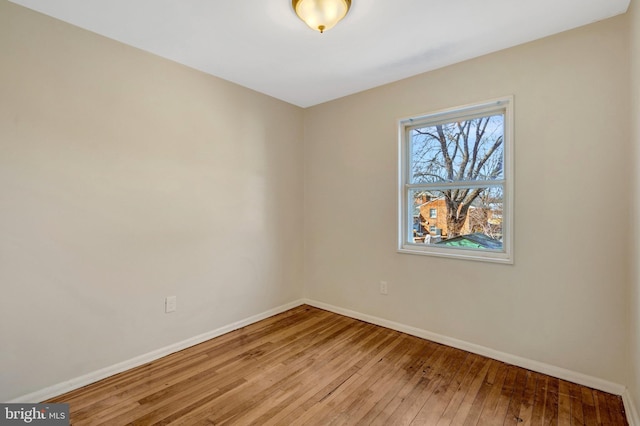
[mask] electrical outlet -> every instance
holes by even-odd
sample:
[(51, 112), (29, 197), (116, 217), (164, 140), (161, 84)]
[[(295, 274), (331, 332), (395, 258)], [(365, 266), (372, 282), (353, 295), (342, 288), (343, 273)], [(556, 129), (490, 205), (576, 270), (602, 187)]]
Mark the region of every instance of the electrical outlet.
[(177, 297), (175, 296), (167, 296), (165, 300), (165, 313), (170, 313), (176, 311), (177, 307)]
[(385, 281), (380, 281), (380, 294), (385, 295), (389, 294), (388, 293), (388, 283)]

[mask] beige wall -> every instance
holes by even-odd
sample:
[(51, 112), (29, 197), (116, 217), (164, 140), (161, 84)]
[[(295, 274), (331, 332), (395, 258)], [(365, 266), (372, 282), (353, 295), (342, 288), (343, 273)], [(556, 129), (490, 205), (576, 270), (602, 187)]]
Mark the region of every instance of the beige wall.
[[(408, 325), (622, 384), (627, 382), (629, 320), (627, 306), (629, 271), (628, 234), (631, 224), (632, 199), (627, 183), (632, 175), (629, 142), (629, 69), (627, 19), (623, 16), (391, 84), (308, 109), (305, 115), (305, 273), (308, 298)], [(515, 265), (501, 265), (396, 253), (397, 193), (397, 119), (512, 94), (515, 98)], [(604, 217), (617, 225), (593, 233), (593, 225)], [(389, 296), (379, 295), (379, 280), (387, 280)], [(613, 209), (592, 200), (604, 197), (616, 204)]]
[(632, 236), (632, 268), (633, 278), (631, 282), (631, 326), (630, 349), (631, 371), (629, 387), (636, 408), (640, 410), (640, 6), (637, 0), (632, 0), (628, 16), (630, 24), (631, 88), (631, 98), (632, 102), (631, 115), (631, 124), (632, 128), (631, 141), (635, 155), (635, 175), (633, 180), (635, 192), (635, 205), (634, 218), (635, 232)]
[[(302, 166), (303, 110), (0, 0), (0, 358), (0, 402), (56, 384), (263, 312), (302, 297)], [(163, 303), (166, 295), (177, 295), (178, 312), (165, 315)]]

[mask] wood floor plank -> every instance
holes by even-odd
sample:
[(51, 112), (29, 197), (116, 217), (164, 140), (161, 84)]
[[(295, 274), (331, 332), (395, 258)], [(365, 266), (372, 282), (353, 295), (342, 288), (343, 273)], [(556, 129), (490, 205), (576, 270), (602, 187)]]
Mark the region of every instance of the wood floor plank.
[(455, 373), (451, 368), (451, 373), (447, 376), (443, 375), (440, 379), (439, 385), (425, 402), (411, 424), (416, 425), (435, 425), (443, 416), (449, 404), (453, 402), (454, 396), (459, 390), (461, 384), (473, 366), (478, 356), (460, 351), (461, 364)]
[[(369, 360), (373, 359), (379, 354), (376, 347), (369, 347), (368, 351), (359, 351), (358, 357), (346, 350), (343, 352), (351, 359), (342, 361), (340, 363), (342, 369), (349, 367), (346, 374), (341, 375), (329, 383), (322, 386), (312, 387), (299, 402), (299, 403), (283, 410), (287, 415), (283, 418), (279, 412), (274, 418), (281, 424), (289, 424), (299, 420), (304, 415), (309, 416), (331, 402), (331, 396), (338, 392), (351, 377), (358, 373)], [(378, 347), (386, 346), (384, 341), (390, 341), (394, 337), (388, 334)], [(266, 419), (266, 424), (280, 424)], [(391, 349), (388, 346), (386, 350)]]
[(441, 392), (443, 383), (453, 374), (457, 371), (467, 354), (462, 351), (447, 347), (443, 352), (440, 358), (432, 365), (426, 366), (426, 373), (418, 384), (400, 404), (391, 415), (387, 424), (397, 426), (404, 425), (408, 425), (412, 423), (426, 402), (432, 396), (434, 392)]
[[(301, 417), (295, 420), (298, 422), (304, 422), (307, 417), (314, 417), (318, 419), (322, 418), (325, 424), (338, 423), (342, 412), (347, 411), (353, 402), (360, 400), (363, 394), (367, 395), (371, 395), (370, 387), (382, 377), (389, 374), (389, 370), (393, 370), (395, 363), (407, 349), (403, 344), (402, 340), (399, 340), (392, 345), (388, 345), (384, 348), (373, 348), (369, 362), (363, 364), (360, 362), (354, 365), (357, 371), (346, 380), (326, 394), (326, 396), (321, 398), (321, 403), (310, 409)], [(365, 373), (372, 364), (377, 368), (373, 375)], [(341, 395), (341, 398), (333, 398), (337, 394)], [(327, 415), (322, 415), (320, 411), (324, 411)], [(350, 413), (355, 416), (356, 412)]]
[(522, 369), (518, 369), (515, 381), (513, 386), (512, 395), (506, 412), (506, 416), (503, 425), (517, 425), (522, 422), (521, 418), (519, 417), (521, 408), (524, 403), (525, 393), (528, 377), (530, 376), (530, 372)]
[(530, 425), (532, 422), (536, 391), (538, 379), (538, 374), (527, 370), (527, 378), (522, 399), (517, 416), (517, 422), (526, 425)]
[(590, 389), (585, 387), (581, 387), (582, 401), (583, 412), (584, 412), (585, 425), (592, 426), (602, 424), (600, 418), (599, 414), (596, 409), (596, 404), (594, 400), (593, 391)]
[(607, 401), (604, 393), (593, 390), (594, 398), (594, 402), (596, 403), (597, 411), (599, 414), (601, 421), (602, 425), (612, 425), (614, 424), (611, 418)]
[(494, 417), (502, 392), (503, 385), (510, 370), (513, 370), (513, 367), (503, 364), (502, 364), (497, 375), (495, 380), (491, 385), (492, 387), (483, 406), (481, 415), (477, 424), (482, 426), (485, 425), (491, 425), (502, 420)]
[(333, 425), (352, 424), (358, 422), (367, 415), (370, 409), (377, 405), (389, 387), (392, 381), (397, 380), (398, 376), (401, 372), (406, 362), (404, 356), (409, 350), (407, 343), (409, 342), (408, 335), (406, 338), (391, 352), (380, 358), (378, 362), (367, 369), (361, 369), (360, 374), (360, 379), (352, 393), (348, 394), (345, 393), (339, 402), (334, 408), (334, 415), (332, 420), (326, 424)]
[(496, 422), (503, 425), (506, 418), (508, 408), (514, 393), (516, 378), (520, 369), (514, 366), (510, 366), (501, 391), (498, 398), (498, 402), (494, 411), (492, 423)]
[[(466, 379), (461, 385), (459, 394), (465, 393), (459, 405), (455, 408), (455, 401), (449, 406), (438, 423), (439, 426), (448, 425), (464, 425), (465, 421), (470, 418), (476, 399), (480, 393), (486, 377), (494, 364), (493, 360), (482, 357), (480, 361), (476, 363), (478, 366), (482, 365), (481, 369), (477, 371), (472, 370)], [(454, 413), (452, 418), (448, 417), (450, 412)], [(479, 416), (480, 410), (477, 411)]]
[(613, 424), (618, 425), (623, 424), (626, 420), (626, 416), (624, 406), (618, 403), (618, 398), (610, 394), (602, 394), (606, 396), (605, 397), (608, 404), (610, 416)]
[(308, 306), (303, 305), (224, 335), (47, 401), (70, 403), (71, 425), (258, 425), (263, 426), (286, 425), (416, 425), (627, 425), (621, 398), (501, 362)]
[(493, 385), (498, 374), (504, 366), (504, 364), (498, 361), (490, 360), (490, 367), (486, 375), (483, 380), (482, 385), (476, 395), (470, 407), (469, 414), (465, 417), (459, 418), (458, 422), (463, 420), (463, 425), (468, 426), (475, 425), (479, 422), (486, 400), (493, 389)]
[(558, 424), (562, 424), (571, 425), (572, 418), (571, 413), (571, 406), (572, 404), (569, 383), (563, 380), (559, 380), (558, 413)]
[[(287, 363), (278, 362), (270, 368), (259, 367), (260, 371), (250, 373), (255, 379), (233, 390), (227, 394), (197, 409), (190, 412), (183, 417), (187, 421), (191, 421), (196, 418), (203, 416), (216, 424), (223, 422), (233, 417), (234, 413), (240, 412), (248, 406), (257, 403), (261, 397), (268, 395), (268, 386), (280, 385), (282, 381), (293, 375), (298, 376), (305, 363), (309, 362), (309, 358), (293, 356), (295, 363)], [(333, 345), (337, 342), (341, 342), (346, 345), (347, 339), (336, 339), (333, 333), (321, 337), (314, 345), (324, 342)], [(342, 330), (343, 334), (351, 332), (357, 328), (348, 324), (344, 326), (352, 330)], [(286, 356), (286, 351), (281, 354)], [(171, 421), (175, 420), (173, 415)], [(247, 375), (246, 370), (243, 374)]]
[(553, 377), (549, 377), (546, 383), (546, 390), (545, 407), (543, 425), (556, 425), (558, 422), (558, 379)]
[[(162, 404), (167, 395), (180, 395), (192, 393), (196, 396), (192, 399), (204, 404), (205, 400), (198, 397), (200, 388), (212, 388), (214, 384), (225, 392), (220, 391), (215, 393), (219, 399), (225, 393), (245, 382), (239, 379), (241, 374), (250, 374), (258, 372), (260, 363), (254, 362), (249, 368), (244, 364), (249, 360), (266, 362), (266, 364), (295, 354), (297, 346), (293, 341), (289, 345), (275, 346), (270, 342), (255, 341), (261, 346), (249, 345), (244, 353), (235, 348), (229, 351), (228, 356), (215, 358), (217, 362), (202, 363), (211, 367), (207, 370), (199, 372), (188, 379), (168, 387), (139, 401), (143, 404), (144, 408), (133, 413), (124, 413), (111, 420), (117, 423), (124, 422), (128, 417), (135, 416), (140, 417), (142, 423), (151, 424), (162, 419), (161, 415), (170, 414), (170, 417), (175, 417), (185, 410), (172, 410), (166, 407), (158, 410), (156, 404)], [(347, 324), (333, 323), (327, 328), (342, 327), (347, 327)], [(302, 333), (298, 339), (305, 339), (306, 334)]]
[(352, 393), (356, 391), (366, 379), (367, 375), (367, 371), (382, 360), (394, 349), (400, 345), (399, 341), (384, 347), (381, 345), (375, 349), (365, 363), (363, 358), (358, 364), (358, 372), (352, 376), (329, 394), (322, 398), (320, 402), (295, 419), (290, 419), (291, 424), (297, 424), (304, 425), (314, 421), (321, 422), (321, 424), (330, 424), (333, 420), (340, 415), (340, 403), (349, 397)]
[(428, 383), (429, 379), (425, 378), (432, 363), (441, 362), (447, 348), (438, 344), (425, 360), (409, 381), (405, 383), (398, 392), (378, 415), (372, 420), (371, 425), (383, 426), (389, 424), (391, 416), (398, 411), (398, 407), (405, 402), (416, 388), (424, 388)]
[(536, 426), (545, 424), (544, 421), (545, 415), (545, 411), (548, 394), (547, 393), (547, 388), (549, 379), (551, 379), (549, 376), (539, 375), (537, 382), (536, 390), (534, 400), (534, 407), (532, 413), (531, 424)]
[(402, 401), (396, 398), (404, 389), (412, 388), (411, 383), (416, 383), (422, 376), (423, 372), (422, 367), (441, 346), (427, 341), (411, 337), (414, 343), (412, 345), (413, 350), (407, 353), (406, 358), (406, 365), (401, 373), (394, 375), (392, 382), (385, 390), (384, 394), (379, 402), (369, 409), (365, 416), (356, 423), (362, 426), (378, 423), (389, 417), (397, 405)]
[(584, 415), (581, 390), (579, 385), (570, 382), (570, 392), (572, 405), (571, 406), (571, 422), (572, 426), (582, 426), (585, 424), (584, 419)]

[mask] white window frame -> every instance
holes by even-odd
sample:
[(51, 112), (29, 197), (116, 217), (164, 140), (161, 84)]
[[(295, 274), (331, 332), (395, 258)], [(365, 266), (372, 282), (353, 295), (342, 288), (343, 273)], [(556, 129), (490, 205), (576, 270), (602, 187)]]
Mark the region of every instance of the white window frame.
[[(514, 101), (513, 96), (506, 96), (501, 98), (402, 119), (398, 120), (399, 136), (399, 160), (398, 169), (399, 179), (398, 202), (398, 253), (404, 253), (510, 264), (514, 264), (513, 251), (514, 229), (513, 220), (514, 178), (513, 117)], [(409, 192), (413, 189), (430, 185), (410, 184), (410, 131), (417, 126), (426, 126), (487, 115), (504, 113), (504, 153), (503, 178), (489, 182), (503, 185), (503, 216), (502, 229), (503, 233), (502, 250), (442, 247), (414, 242), (412, 232), (412, 212), (409, 205)], [(455, 181), (439, 185), (440, 187), (463, 188), (485, 186), (489, 181)]]

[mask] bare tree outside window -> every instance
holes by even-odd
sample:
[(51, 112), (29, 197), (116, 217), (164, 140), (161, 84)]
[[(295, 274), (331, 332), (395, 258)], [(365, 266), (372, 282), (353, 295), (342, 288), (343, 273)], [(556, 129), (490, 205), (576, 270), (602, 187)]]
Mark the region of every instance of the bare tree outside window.
[(504, 248), (505, 234), (511, 226), (510, 211), (511, 196), (512, 184), (507, 172), (511, 173), (511, 128), (512, 113), (510, 97), (501, 100), (432, 114), (424, 117), (412, 118), (401, 121), (401, 139), (402, 155), (401, 180), (404, 194), (401, 198), (403, 215), (410, 216), (414, 231), (413, 238), (406, 226), (402, 226), (401, 249), (406, 251), (442, 255), (458, 250), (454, 255), (458, 257), (475, 257), (468, 250), (495, 252), (479, 256), (510, 262), (511, 240), (508, 249)]
[[(503, 165), (504, 119), (503, 115), (493, 115), (487, 117), (483, 117), (413, 129), (411, 133), (411, 183), (432, 183), (459, 182), (483, 180), (491, 181), (503, 176)], [(476, 204), (475, 210), (489, 209), (491, 196), (483, 186), (473, 188), (456, 188), (439, 191), (444, 198), (447, 209), (447, 233), (450, 238), (460, 235), (464, 224), (468, 217), (470, 208)], [(473, 216), (486, 215), (489, 213), (477, 211)], [(476, 202), (482, 194), (481, 203)], [(490, 191), (495, 195), (495, 191)]]

